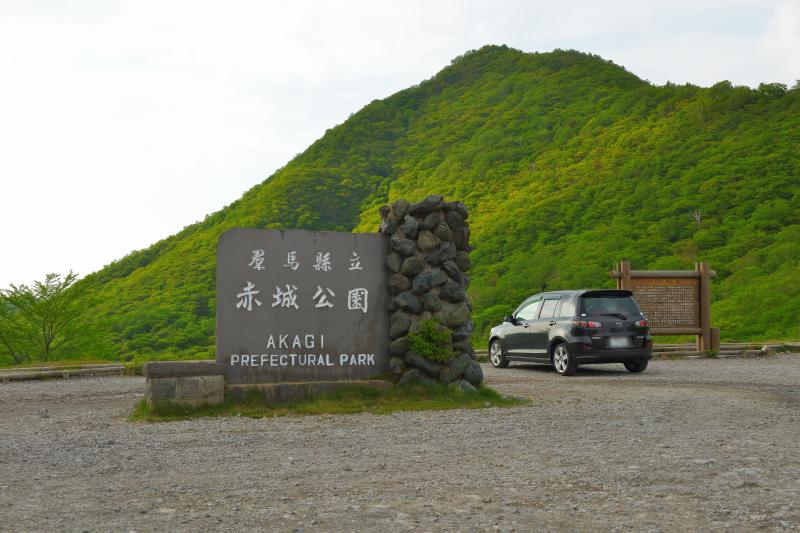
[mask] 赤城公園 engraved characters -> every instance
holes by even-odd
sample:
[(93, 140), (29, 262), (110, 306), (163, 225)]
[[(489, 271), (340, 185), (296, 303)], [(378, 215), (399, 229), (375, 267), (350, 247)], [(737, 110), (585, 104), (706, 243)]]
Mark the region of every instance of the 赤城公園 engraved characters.
[[(313, 304), (313, 309), (333, 309), (337, 304), (337, 296), (335, 291), (329, 286), (318, 283), (309, 303), (308, 298), (312, 291), (308, 290), (302, 298), (302, 278), (294, 284), (290, 282), (283, 284), (275, 285), (275, 291), (272, 295), (273, 300), (270, 307), (274, 308), (298, 310), (305, 300), (309, 304)], [(261, 292), (254, 283), (247, 281), (241, 292), (236, 295), (237, 301), (236, 308), (251, 311), (255, 308), (262, 306), (262, 302), (255, 297)], [(365, 287), (347, 289), (346, 302), (340, 302), (341, 306), (346, 304), (348, 310), (360, 311), (365, 315), (368, 311), (368, 291)], [(317, 251), (311, 260), (314, 270), (321, 273), (333, 272), (335, 259), (330, 251)], [(267, 255), (264, 248), (255, 248), (249, 251), (249, 260), (248, 267), (258, 271), (267, 270)], [(293, 250), (286, 253), (286, 261), (282, 266), (293, 271), (299, 271), (302, 257), (298, 257), (298, 252)], [(363, 271), (364, 267), (361, 256), (353, 250), (349, 259), (348, 271)]]
[(366, 315), (368, 308), (368, 291), (364, 288), (357, 288), (348, 291), (348, 310), (361, 310)]
[(324, 289), (318, 284), (317, 289), (313, 297), (315, 301), (315, 308), (331, 308), (335, 306), (328, 298), (335, 297), (335, 293), (329, 288)]
[(284, 290), (279, 286), (275, 286), (275, 294), (272, 295), (273, 299), (272, 307), (279, 306), (283, 308), (290, 308), (299, 309), (299, 304), (297, 303), (298, 293), (298, 287), (294, 285), (286, 284)]
[(236, 309), (244, 309), (247, 311), (253, 311), (253, 302), (258, 306), (262, 305), (261, 301), (254, 297), (261, 292), (255, 289), (255, 284), (249, 281), (247, 281), (241, 292), (236, 295), (238, 300), (236, 304)]

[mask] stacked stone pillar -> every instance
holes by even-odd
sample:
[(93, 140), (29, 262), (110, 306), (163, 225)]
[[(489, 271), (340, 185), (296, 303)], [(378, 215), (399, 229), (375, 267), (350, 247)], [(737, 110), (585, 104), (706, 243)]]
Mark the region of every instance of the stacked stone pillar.
[[(387, 265), (391, 272), (389, 287), (393, 296), (389, 304), (391, 319), (390, 371), (403, 383), (411, 382), (455, 384), (465, 390), (471, 390), (483, 380), (482, 367), (476, 362), (470, 339), (473, 329), (471, 318), (472, 305), (466, 293), (469, 282), (470, 255), (468, 211), (461, 202), (445, 202), (441, 196), (431, 195), (416, 204), (401, 199), (380, 208), (380, 232), (389, 235), (390, 252), (387, 258)], [(411, 350), (409, 334), (413, 333), (421, 322), (434, 318), (450, 331), (450, 347), (454, 356), (446, 362), (435, 362), (427, 359)]]

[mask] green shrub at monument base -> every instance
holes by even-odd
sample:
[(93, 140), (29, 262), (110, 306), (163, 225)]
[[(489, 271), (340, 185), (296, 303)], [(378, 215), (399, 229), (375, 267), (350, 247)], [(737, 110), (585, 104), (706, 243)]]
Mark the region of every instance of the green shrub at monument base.
[(432, 361), (443, 362), (450, 360), (455, 355), (451, 347), (451, 334), (448, 328), (443, 326), (435, 320), (432, 319), (421, 322), (416, 331), (408, 335), (411, 349), (420, 355)]

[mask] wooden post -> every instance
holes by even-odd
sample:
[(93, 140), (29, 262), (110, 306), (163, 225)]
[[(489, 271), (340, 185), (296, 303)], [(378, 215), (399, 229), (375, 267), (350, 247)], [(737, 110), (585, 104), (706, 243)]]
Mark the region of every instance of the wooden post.
[(720, 329), (715, 327), (710, 328), (711, 336), (711, 349), (719, 352), (720, 348)]
[(710, 269), (707, 262), (695, 263), (695, 270), (699, 271), (700, 275), (699, 282), (699, 300), (700, 324), (701, 332), (697, 339), (697, 349), (704, 352), (712, 350), (710, 307), (711, 292), (710, 281)]
[(618, 269), (620, 273), (620, 276), (617, 280), (617, 288), (631, 290), (631, 281), (630, 283), (631, 276), (630, 261), (622, 261), (618, 263)]

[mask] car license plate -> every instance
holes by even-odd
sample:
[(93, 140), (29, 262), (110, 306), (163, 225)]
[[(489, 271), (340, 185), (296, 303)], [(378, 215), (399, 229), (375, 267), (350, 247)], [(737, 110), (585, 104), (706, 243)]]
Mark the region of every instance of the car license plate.
[(631, 346), (631, 341), (629, 337), (623, 336), (618, 337), (608, 337), (608, 348), (627, 348)]

